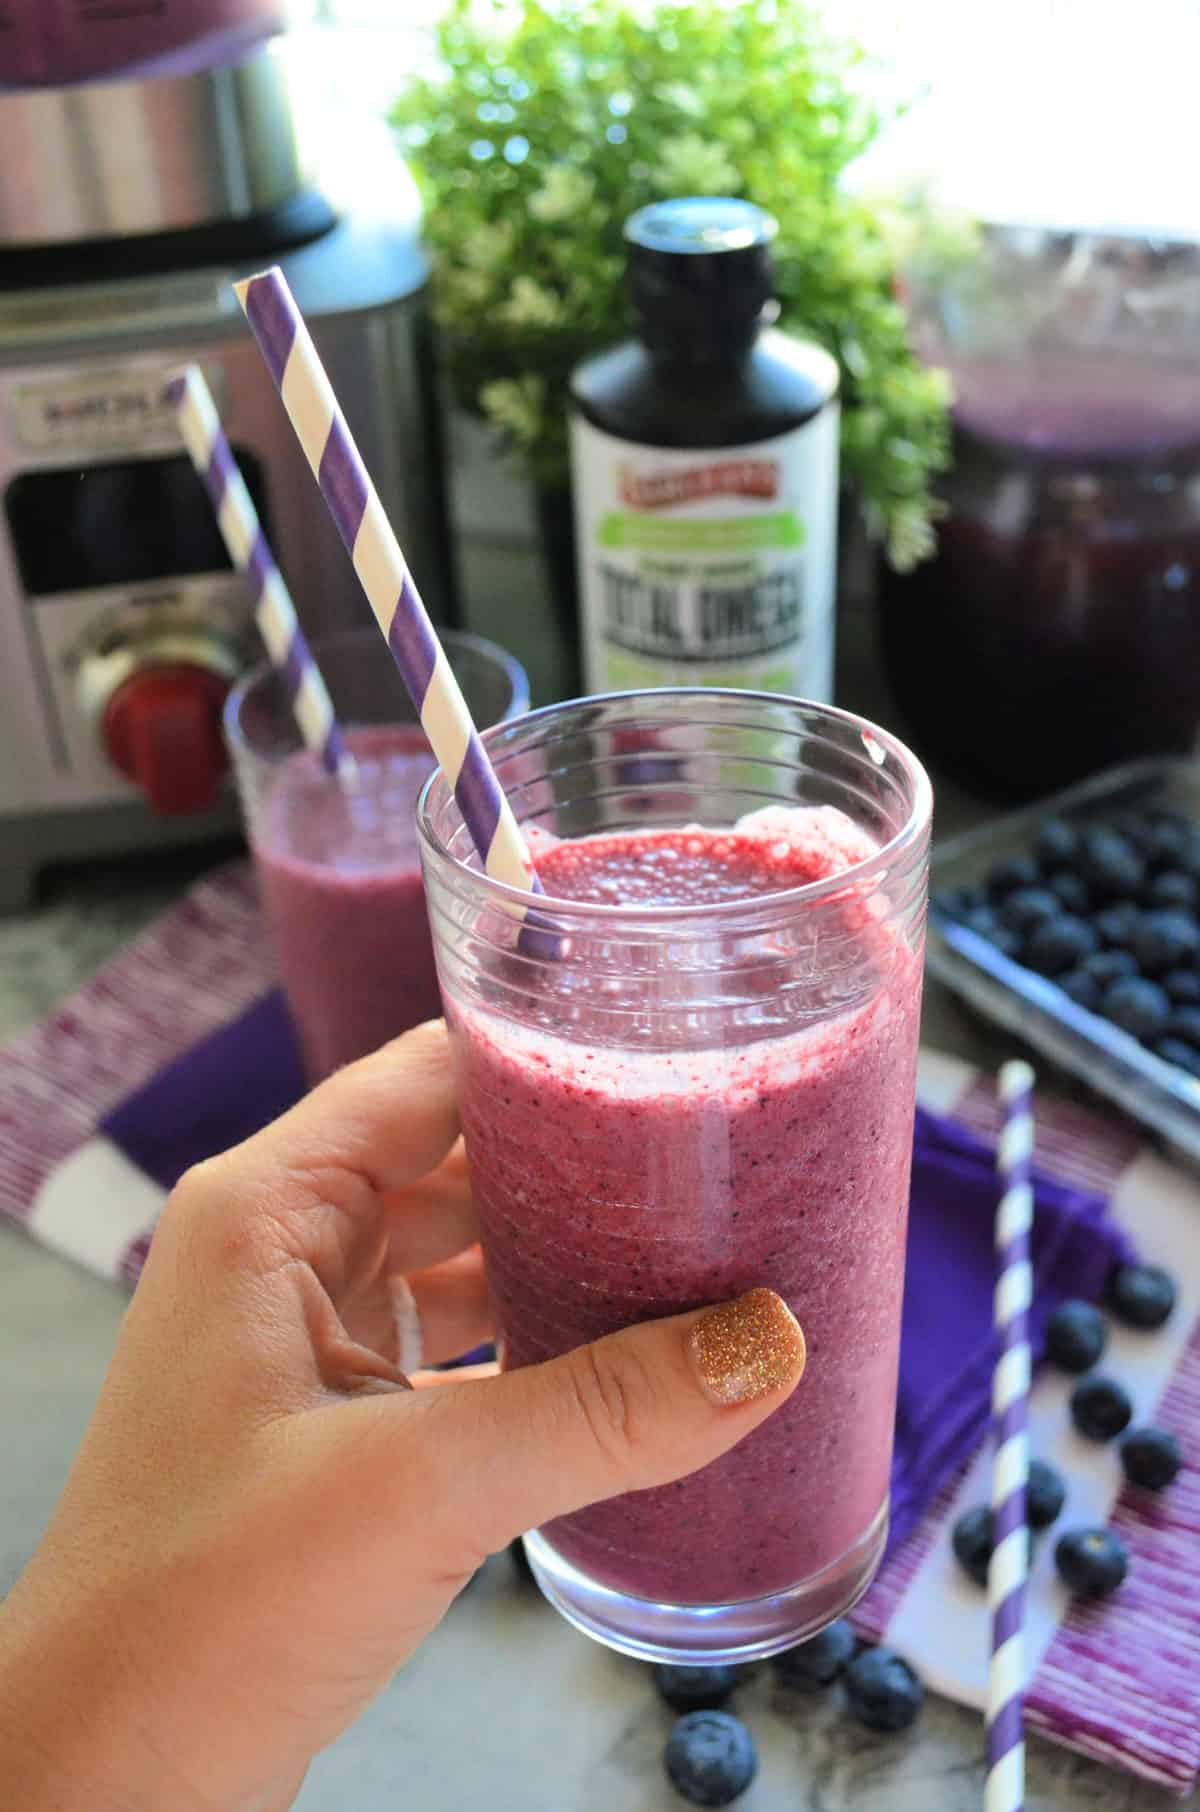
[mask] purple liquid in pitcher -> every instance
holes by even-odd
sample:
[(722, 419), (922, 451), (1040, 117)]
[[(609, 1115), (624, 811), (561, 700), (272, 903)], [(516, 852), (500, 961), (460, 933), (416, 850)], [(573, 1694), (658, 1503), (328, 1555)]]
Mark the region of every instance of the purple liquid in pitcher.
[(283, 7), (278, 0), (130, 0), (106, 6), (82, 6), (78, 0), (18, 0), (14, 6), (4, 8), (6, 29), (0, 32), (0, 86), (16, 87), (65, 85), (93, 79), (113, 79), (128, 75), (162, 75), (187, 73), (230, 62), (248, 53), (257, 43), (284, 27)]
[(952, 470), (941, 487), (949, 511), (938, 524), (936, 554), (909, 574), (881, 573), (881, 625), (888, 675), (918, 747), (987, 795), (1014, 800), (1042, 795), (1122, 760), (1189, 749), (1200, 725), (1200, 421), (1187, 421), (1110, 391), (1089, 401), (1057, 393), (1035, 412), (1029, 395), (1000, 393), (993, 387), (959, 406)]
[[(473, 1007), (453, 1008), (462, 1115), (505, 1365), (529, 1365), (633, 1322), (729, 1298), (762, 1283), (779, 1290), (799, 1317), (808, 1341), (808, 1370), (790, 1401), (725, 1457), (675, 1485), (625, 1495), (558, 1520), (541, 1531), (558, 1552), (598, 1582), (638, 1596), (681, 1604), (723, 1603), (780, 1591), (831, 1567), (871, 1533), (885, 1510), (892, 1443), (919, 1009), (920, 957), (861, 903), (845, 907), (847, 935), (870, 948), (873, 980), (850, 1010), (812, 1022), (812, 994), (791, 1024), (777, 990), (763, 998), (777, 1035), (755, 1038), (753, 1005), (744, 1045), (705, 1037), (703, 1015), (675, 1005), (678, 1048), (645, 1053), (604, 1043), (603, 976), (558, 981), (550, 964), (533, 1024), (518, 1026)], [(842, 819), (861, 847), (847, 858), (822, 837), (812, 813), (782, 815), (812, 821), (812, 834), (778, 837), (691, 829), (631, 831), (534, 848), (539, 874), (549, 895), (604, 904), (691, 905), (770, 894), (836, 872), (874, 847)], [(667, 970), (645, 1009), (651, 1031), (675, 984)], [(621, 961), (619, 938), (597, 966)]]

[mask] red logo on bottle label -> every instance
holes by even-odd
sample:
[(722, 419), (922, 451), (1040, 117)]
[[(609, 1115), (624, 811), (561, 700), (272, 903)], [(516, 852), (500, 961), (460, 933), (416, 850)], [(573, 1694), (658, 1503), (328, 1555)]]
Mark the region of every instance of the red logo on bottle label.
[(620, 500), (634, 510), (655, 510), (716, 496), (732, 496), (771, 500), (779, 494), (780, 474), (777, 462), (763, 459), (732, 459), (716, 463), (640, 475), (627, 467), (618, 468), (617, 481)]

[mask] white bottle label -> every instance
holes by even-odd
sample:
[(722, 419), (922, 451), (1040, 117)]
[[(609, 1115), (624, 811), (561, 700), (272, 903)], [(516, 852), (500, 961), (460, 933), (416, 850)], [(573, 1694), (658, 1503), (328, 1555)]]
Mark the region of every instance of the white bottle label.
[(784, 692), (827, 703), (832, 694), (839, 411), (831, 404), (799, 429), (749, 445), (679, 451), (616, 439), (575, 415), (572, 422), (572, 461), (586, 682), (591, 692), (604, 692), (670, 685), (706, 685)]

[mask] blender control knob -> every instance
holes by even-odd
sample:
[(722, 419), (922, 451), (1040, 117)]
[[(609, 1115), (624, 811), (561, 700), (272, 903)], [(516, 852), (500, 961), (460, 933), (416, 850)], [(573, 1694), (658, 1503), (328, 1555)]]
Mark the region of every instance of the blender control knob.
[(104, 708), (101, 724), (102, 743), (115, 766), (144, 791), (153, 810), (166, 814), (190, 814), (213, 808), (228, 763), (221, 733), (221, 712), (230, 681), (227, 677), (203, 665), (180, 661), (142, 666), (116, 687)]

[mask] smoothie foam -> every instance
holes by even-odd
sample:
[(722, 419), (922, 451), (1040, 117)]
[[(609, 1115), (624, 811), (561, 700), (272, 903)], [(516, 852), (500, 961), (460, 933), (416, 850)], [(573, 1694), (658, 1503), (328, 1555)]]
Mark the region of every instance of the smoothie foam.
[[(637, 1027), (606, 1012), (604, 967), (627, 1003), (619, 939), (578, 987), (548, 966), (543, 999), (524, 1025), (475, 1005), (454, 1007), (461, 1105), (505, 1365), (532, 1364), (632, 1322), (722, 1300), (764, 1283), (783, 1294), (805, 1329), (809, 1367), (790, 1401), (727, 1456), (680, 1483), (615, 1499), (559, 1520), (542, 1531), (558, 1553), (601, 1583), (638, 1596), (682, 1604), (722, 1603), (782, 1591), (834, 1564), (872, 1531), (886, 1500), (892, 1441), (918, 1023), (920, 956), (849, 876), (843, 903), (814, 945), (797, 915), (794, 944), (777, 932), (764, 938), (762, 1007), (749, 1009), (732, 1044), (729, 1018), (693, 996), (706, 982), (702, 931), (692, 972), (648, 975)], [(763, 896), (836, 874), (875, 852), (870, 840), (837, 811), (770, 808), (728, 831), (696, 829), (622, 832), (534, 847), (546, 894), (602, 904), (695, 906)], [(819, 972), (825, 993), (818, 1011), (811, 982)]]

